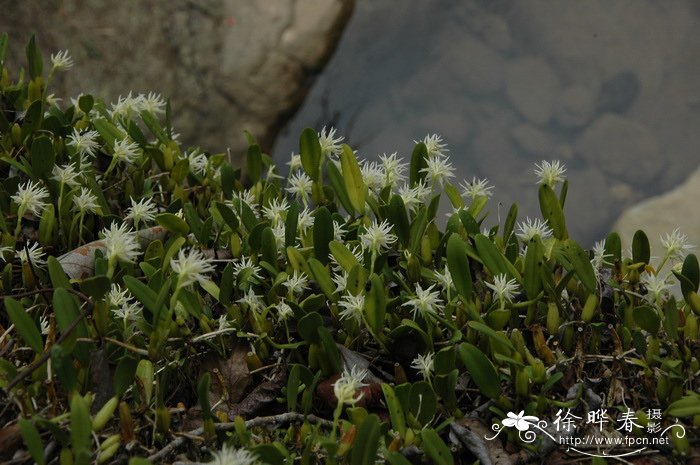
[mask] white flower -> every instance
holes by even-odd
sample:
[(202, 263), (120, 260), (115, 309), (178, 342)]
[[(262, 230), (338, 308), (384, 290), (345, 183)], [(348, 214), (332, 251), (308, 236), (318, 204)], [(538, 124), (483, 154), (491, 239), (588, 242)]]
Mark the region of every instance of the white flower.
[(437, 134), (430, 135), (426, 135), (422, 141), (414, 141), (416, 144), (420, 142), (424, 143), (427, 149), (427, 153), (429, 157), (440, 157), (445, 155), (444, 151), (445, 152), (449, 151), (446, 144), (443, 143), (442, 137)]
[(502, 307), (504, 306), (506, 301), (511, 302), (515, 294), (518, 289), (518, 285), (516, 279), (507, 280), (507, 276), (504, 274), (499, 274), (494, 277), (494, 282), (492, 283), (485, 282), (485, 285), (490, 288), (498, 299)]
[(533, 221), (528, 216), (525, 221), (519, 223), (517, 227), (519, 231), (515, 234), (522, 242), (526, 243), (536, 236), (539, 236), (541, 240), (548, 239), (553, 233), (552, 229), (548, 227), (546, 222), (537, 218)]
[(132, 220), (136, 228), (140, 222), (146, 223), (154, 220), (157, 212), (157, 207), (151, 198), (144, 198), (137, 202), (130, 196), (131, 206), (127, 210), (128, 213), (124, 219)]
[(446, 290), (451, 288), (453, 285), (453, 280), (450, 272), (446, 264), (442, 273), (435, 271), (435, 278), (442, 288)]
[(111, 311), (115, 317), (122, 319), (126, 321), (130, 320), (134, 320), (141, 311), (141, 306), (136, 302), (129, 302), (127, 301), (120, 306), (112, 309)]
[(280, 222), (271, 228), (275, 239), (276, 245), (278, 250), (284, 249), (286, 241), (286, 230), (285, 223)]
[(434, 353), (430, 352), (425, 355), (418, 354), (416, 358), (415, 358), (410, 366), (420, 372), (424, 380), (428, 380), (434, 370)]
[(306, 234), (307, 230), (313, 227), (314, 221), (314, 215), (313, 217), (312, 212), (309, 208), (305, 208), (298, 214), (297, 225), (298, 231), (302, 234)]
[(397, 240), (397, 236), (391, 233), (391, 226), (386, 219), (380, 225), (375, 218), (372, 223), (373, 224), (366, 228), (365, 232), (360, 235), (360, 240), (363, 247), (373, 252), (379, 252), (381, 249), (386, 248)]
[(113, 222), (108, 230), (106, 227), (103, 231), (104, 238), (103, 240), (107, 251), (106, 255), (109, 261), (117, 260), (134, 263), (139, 254), (140, 247), (138, 241), (134, 232), (124, 223), (119, 227)]
[(190, 249), (187, 255), (183, 249), (180, 249), (177, 260), (171, 259), (170, 265), (174, 272), (178, 274), (178, 285), (185, 287), (195, 282), (203, 283), (208, 279), (206, 275), (214, 271), (214, 267), (200, 251), (195, 249)]
[(59, 102), (63, 100), (62, 99), (57, 97), (52, 93), (53, 94), (50, 94), (45, 98), (46, 102), (49, 106), (53, 106), (57, 107), (59, 106)]
[(345, 290), (347, 286), (348, 273), (343, 270), (339, 271), (333, 275), (332, 279), (336, 287), (335, 292), (341, 292)]
[(293, 274), (286, 279), (283, 284), (287, 289), (289, 293), (294, 294), (294, 295), (303, 293), (303, 291), (308, 289), (308, 279), (304, 272), (299, 273), (294, 270)]
[(339, 241), (343, 241), (343, 239), (344, 235), (348, 232), (345, 228), (344, 230), (344, 225), (334, 220), (333, 222), (334, 236), (334, 240)]
[(647, 291), (647, 300), (652, 303), (655, 303), (664, 296), (671, 287), (670, 276), (668, 275), (662, 276), (648, 272), (643, 274), (640, 280), (641, 284), (643, 284)]
[(256, 295), (254, 291), (251, 286), (243, 297), (237, 300), (238, 303), (242, 303), (247, 305), (251, 310), (257, 310), (263, 306), (262, 296)]
[(416, 284), (415, 292), (416, 294), (415, 298), (409, 300), (401, 305), (410, 307), (413, 314), (414, 320), (419, 312), (425, 320), (431, 315), (436, 315), (438, 312), (443, 310), (444, 306), (438, 292), (431, 290), (435, 287), (435, 283), (426, 289), (422, 289), (421, 284)]
[(385, 175), (385, 181), (384, 185), (387, 186), (392, 185), (398, 182), (403, 182), (405, 179), (405, 174), (408, 164), (406, 163), (401, 163), (397, 153), (395, 152), (390, 155), (383, 154), (379, 156)]
[(11, 199), (18, 205), (18, 209), (22, 214), (27, 211), (36, 216), (40, 215), (47, 205), (45, 201), (49, 196), (49, 191), (38, 183), (34, 184), (32, 181), (28, 181), (23, 185), (19, 185), (18, 189), (16, 194), (11, 196)]
[(545, 184), (553, 188), (559, 182), (564, 182), (564, 174), (566, 171), (566, 167), (557, 160), (551, 162), (547, 161), (542, 161), (540, 165), (536, 164), (535, 174), (538, 178), (538, 184)]
[(96, 141), (100, 134), (96, 131), (87, 131), (82, 133), (77, 129), (74, 128), (72, 135), (68, 137), (68, 141), (67, 145), (73, 147), (82, 159), (84, 157), (95, 157), (96, 153), (99, 148), (99, 143)]
[(117, 284), (111, 284), (110, 290), (108, 294), (108, 298), (110, 305), (116, 307), (120, 307), (128, 303), (132, 298), (132, 297), (128, 289), (123, 289)]
[(437, 156), (427, 158), (427, 166), (419, 171), (426, 173), (427, 178), (429, 178), (432, 185), (438, 185), (443, 186), (444, 182), (455, 176), (453, 167), (449, 162), (447, 157)]
[(363, 394), (361, 393), (356, 396), (356, 391), (362, 387), (367, 386), (367, 384), (363, 382), (368, 374), (367, 370), (363, 369), (358, 369), (354, 365), (351, 370), (344, 369), (342, 375), (334, 384), (334, 394), (339, 404), (345, 404), (352, 405), (356, 403), (362, 398)]
[(253, 453), (245, 449), (236, 449), (231, 446), (224, 445), (221, 451), (215, 452), (212, 453), (212, 461), (206, 463), (209, 465), (253, 465), (258, 463), (258, 457)]
[(48, 319), (45, 315), (41, 315), (39, 320), (40, 326), (40, 330), (42, 335), (48, 335), (49, 333), (49, 328), (50, 330)]
[(361, 170), (362, 177), (367, 187), (373, 191), (380, 191), (385, 185), (385, 173), (382, 167), (375, 162), (369, 162), (365, 161), (362, 165)]
[(67, 50), (63, 50), (55, 54), (51, 54), (51, 61), (54, 69), (60, 71), (66, 70), (72, 68), (74, 63)]
[(293, 314), (293, 310), (286, 302), (282, 301), (276, 305), (277, 311), (277, 317), (279, 321), (284, 321), (290, 318)]
[(406, 184), (399, 188), (398, 194), (401, 197), (405, 207), (411, 212), (415, 211), (418, 207), (418, 206), (423, 204), (431, 192), (430, 188), (422, 181), (411, 187), (407, 184)]
[(665, 237), (660, 237), (661, 243), (666, 250), (665, 255), (672, 259), (682, 259), (685, 255), (686, 251), (693, 249), (696, 246), (688, 244), (688, 237), (680, 232), (679, 228), (675, 228), (670, 234), (667, 233)]
[(140, 150), (138, 145), (134, 142), (130, 142), (128, 138), (125, 138), (119, 141), (115, 141), (114, 145), (114, 149), (113, 158), (118, 161), (122, 161), (127, 164), (133, 164), (140, 156)]
[(595, 242), (593, 249), (593, 258), (591, 259), (591, 263), (595, 271), (599, 270), (601, 268), (606, 265), (613, 265), (605, 259), (613, 256), (610, 254), (605, 254), (605, 240)]
[(97, 202), (97, 197), (87, 188), (81, 186), (80, 194), (73, 197), (73, 202), (74, 204), (73, 209), (81, 213), (94, 213), (98, 210), (99, 206)]
[(340, 320), (349, 319), (353, 319), (359, 324), (362, 320), (362, 316), (365, 302), (365, 298), (363, 294), (356, 295), (347, 294), (338, 302), (338, 306), (343, 309), (339, 312)]
[(242, 256), (241, 261), (233, 263), (233, 270), (236, 277), (239, 277), (241, 272), (245, 270), (250, 270), (250, 275), (259, 279), (262, 279), (261, 274), (261, 268), (253, 263), (250, 257)]
[(165, 113), (166, 102), (160, 95), (153, 92), (149, 92), (148, 95), (140, 94), (137, 98), (137, 104), (141, 110), (149, 112), (153, 114), (160, 114)]
[(283, 213), (286, 213), (289, 207), (289, 205), (286, 199), (282, 198), (280, 202), (278, 199), (272, 199), (272, 200), (267, 207), (263, 207), (263, 213), (268, 220), (274, 225), (284, 221)]
[(227, 318), (226, 314), (223, 314), (219, 317), (218, 322), (218, 331), (223, 330), (231, 327), (231, 325)]
[(342, 136), (335, 138), (336, 128), (330, 127), (327, 132), (325, 125), (319, 133), (318, 132), (319, 141), (323, 155), (327, 156), (332, 154), (333, 155), (339, 156), (341, 149), (341, 142), (345, 139)]
[(109, 115), (113, 118), (121, 116), (124, 117), (131, 117), (135, 113), (139, 113), (141, 106), (141, 102), (139, 97), (133, 97), (131, 92), (125, 97), (119, 95), (117, 103), (111, 103), (112, 108)]
[(77, 179), (79, 175), (75, 168), (73, 164), (69, 164), (64, 166), (55, 165), (52, 169), (52, 179), (62, 184), (66, 185), (70, 187), (75, 187), (79, 186)]
[(291, 160), (286, 163), (290, 168), (289, 169), (290, 173), (291, 173), (302, 168), (301, 156), (300, 154), (296, 154), (292, 152), (290, 159)]
[(493, 186), (488, 186), (489, 182), (488, 179), (481, 179), (473, 177), (472, 181), (461, 184), (463, 190), (463, 194), (473, 200), (480, 196), (489, 198), (492, 196), (492, 192)]
[(290, 193), (295, 195), (297, 199), (301, 199), (305, 206), (306, 205), (312, 192), (313, 181), (306, 173), (299, 171), (291, 176), (288, 181), (288, 187), (285, 189)]
[(198, 149), (197, 149), (185, 155), (188, 160), (191, 172), (197, 175), (205, 175), (208, 163), (208, 159), (206, 155), (202, 153), (200, 153)]
[(42, 266), (46, 264), (46, 260), (43, 258), (44, 254), (43, 248), (35, 241), (31, 246), (27, 245), (21, 249), (16, 252), (16, 256), (20, 259), (21, 263), (30, 263), (34, 266)]

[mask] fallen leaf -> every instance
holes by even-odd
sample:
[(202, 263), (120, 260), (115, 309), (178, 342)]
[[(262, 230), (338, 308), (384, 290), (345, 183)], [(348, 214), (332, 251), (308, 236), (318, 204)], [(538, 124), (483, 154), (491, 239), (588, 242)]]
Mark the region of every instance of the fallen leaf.
[(22, 443), (22, 439), (19, 426), (17, 423), (0, 429), (0, 459), (8, 460), (11, 459), (14, 454), (21, 445)]

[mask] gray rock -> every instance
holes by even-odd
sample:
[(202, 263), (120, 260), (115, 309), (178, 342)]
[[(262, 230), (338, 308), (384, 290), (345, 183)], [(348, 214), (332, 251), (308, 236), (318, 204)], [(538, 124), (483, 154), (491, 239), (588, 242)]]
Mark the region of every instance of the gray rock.
[(573, 85), (562, 90), (556, 109), (555, 120), (562, 126), (566, 128), (579, 128), (585, 126), (590, 120), (593, 114), (596, 104), (597, 98), (597, 91), (591, 87), (580, 85)]
[(524, 152), (532, 158), (537, 160), (544, 159), (561, 159), (565, 160), (573, 157), (573, 150), (568, 146), (558, 141), (553, 134), (544, 131), (530, 124), (524, 123), (514, 127), (511, 135), (516, 145)]
[(665, 162), (659, 154), (659, 148), (654, 134), (645, 126), (633, 120), (614, 114), (604, 114), (594, 122), (575, 143), (575, 149), (590, 163), (605, 173), (632, 185), (641, 187), (655, 178), (664, 168)]
[(466, 88), (471, 93), (478, 95), (491, 94), (499, 91), (505, 86), (505, 61), (501, 56), (478, 39), (470, 35), (460, 34), (459, 40), (454, 40), (448, 45), (441, 48), (440, 59), (432, 69), (433, 73), (444, 73), (454, 84), (455, 91)]
[(466, 22), (469, 28), (489, 46), (500, 51), (507, 51), (511, 46), (511, 37), (509, 27), (506, 21), (499, 15), (488, 13), (469, 14), (466, 18)]
[(639, 95), (641, 88), (640, 82), (636, 75), (630, 71), (622, 71), (604, 82), (601, 88), (596, 107), (596, 111), (600, 113), (606, 113), (606, 112), (623, 114), (631, 107)]
[(688, 236), (689, 244), (700, 245), (700, 216), (696, 215), (697, 207), (697, 200), (700, 195), (700, 169), (696, 169), (685, 182), (669, 192), (646, 200), (628, 209), (617, 219), (614, 228), (621, 236), (625, 246), (631, 244), (632, 237), (637, 229), (643, 229), (649, 238), (652, 248), (652, 255), (661, 256), (660, 237), (676, 228)]
[(550, 120), (560, 93), (560, 87), (559, 80), (554, 72), (544, 59), (533, 57), (517, 58), (510, 62), (507, 67), (506, 88), (508, 97), (516, 109), (529, 121), (538, 125), (544, 125)]
[(87, 92), (103, 97), (109, 102), (129, 93), (154, 91), (171, 98), (175, 129), (182, 133), (182, 142), (217, 151), (230, 147), (234, 156), (243, 154), (246, 144), (242, 129), (247, 129), (255, 135), (264, 148), (269, 150), (278, 130), (301, 104), (315, 75), (319, 73), (334, 49), (353, 8), (354, 0), (280, 0), (273, 2), (252, 2), (245, 0), (158, 0), (144, 4), (136, 0), (121, 1), (89, 0), (76, 5), (74, 1), (62, 0), (47, 3), (37, 0), (18, 2), (0, 0), (0, 6), (11, 41), (11, 61), (20, 64), (24, 45), (31, 30), (42, 31), (38, 38), (46, 54), (68, 48), (75, 61), (75, 67), (55, 81), (52, 91), (63, 98)]

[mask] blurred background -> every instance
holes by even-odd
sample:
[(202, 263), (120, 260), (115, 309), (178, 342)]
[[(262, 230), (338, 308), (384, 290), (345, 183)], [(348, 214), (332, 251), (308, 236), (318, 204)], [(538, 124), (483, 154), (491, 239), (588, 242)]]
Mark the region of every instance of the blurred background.
[(520, 205), (521, 217), (539, 215), (533, 168), (538, 161), (558, 159), (567, 164), (570, 186), (565, 213), (573, 236), (588, 246), (614, 228), (628, 236), (642, 225), (651, 238), (679, 226), (696, 244), (700, 243), (700, 217), (694, 203), (700, 193), (700, 174), (695, 173), (700, 157), (700, 3), (689, 0), (491, 0), (280, 0), (124, 1), (88, 0), (16, 1), (0, 0), (0, 29), (9, 31), (18, 63), (29, 32), (35, 28), (45, 50), (69, 49), (77, 65), (59, 84), (55, 94), (65, 98), (83, 89), (114, 100), (121, 94), (154, 90), (171, 97), (181, 141), (217, 152), (230, 147), (235, 155), (244, 151), (243, 127), (251, 130), (282, 165), (297, 148), (301, 128), (333, 125), (364, 158), (373, 159), (384, 152), (409, 156), (415, 140), (436, 132), (446, 140), (459, 180), (487, 177), (496, 186), (492, 214), (495, 219), (498, 202), (503, 216), (513, 201)]

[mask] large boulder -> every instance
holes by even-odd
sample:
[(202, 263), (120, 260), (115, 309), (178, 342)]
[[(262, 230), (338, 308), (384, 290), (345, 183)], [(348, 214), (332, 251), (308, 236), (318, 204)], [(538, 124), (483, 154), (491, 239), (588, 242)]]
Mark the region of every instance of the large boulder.
[(700, 216), (696, 215), (698, 197), (700, 197), (700, 168), (696, 170), (683, 184), (670, 191), (659, 196), (650, 198), (625, 211), (617, 220), (613, 229), (621, 234), (624, 243), (629, 245), (636, 230), (643, 229), (651, 241), (652, 251), (655, 255), (661, 255), (660, 237), (676, 228), (688, 236), (689, 243), (700, 246)]
[(230, 147), (234, 157), (242, 153), (246, 145), (243, 129), (247, 129), (256, 136), (265, 149), (270, 149), (278, 131), (300, 106), (313, 80), (329, 58), (353, 9), (354, 0), (287, 0), (265, 1), (231, 0), (156, 0), (145, 3), (137, 0), (114, 2), (103, 0), (80, 1), (0, 0), (4, 29), (8, 31), (11, 41), (11, 63), (23, 65), (22, 47), (32, 32), (37, 31), (42, 50), (53, 52), (67, 48), (75, 61), (75, 67), (55, 81), (51, 91), (62, 97), (74, 96), (81, 92), (91, 92), (115, 102), (121, 93), (156, 91), (171, 99), (175, 126), (185, 144), (198, 145), (215, 152)]

